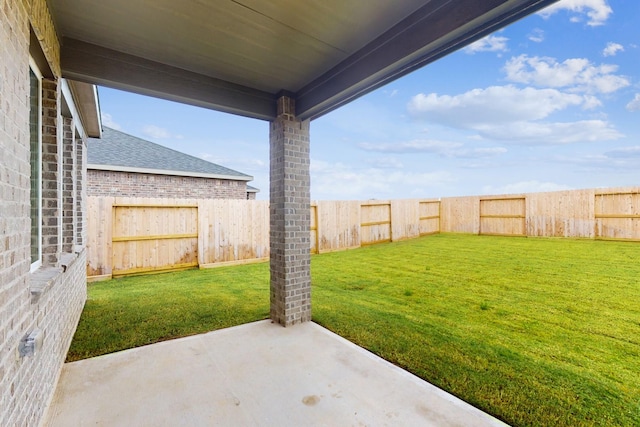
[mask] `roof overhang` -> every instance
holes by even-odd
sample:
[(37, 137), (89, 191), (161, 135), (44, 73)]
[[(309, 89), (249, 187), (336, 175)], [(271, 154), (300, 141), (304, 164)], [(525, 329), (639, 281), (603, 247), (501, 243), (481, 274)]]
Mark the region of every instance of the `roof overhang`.
[(256, 0), (156, 0), (152, 2), (133, 2), (129, 0), (113, 0), (106, 2), (89, 2), (82, 0), (49, 0), (62, 44), (61, 58), (63, 77), (79, 81), (97, 84), (260, 119), (271, 120), (276, 116), (276, 98), (284, 93), (296, 99), (296, 115), (302, 119), (314, 119), (352, 100), (452, 52), (556, 1), (552, 0), (349, 0), (274, 0), (267, 2)]
[(97, 170), (118, 172), (133, 173), (187, 177), (215, 179), (248, 182), (253, 180), (253, 176), (245, 175), (232, 175), (214, 174), (186, 171), (179, 171), (163, 169), (139, 168), (124, 166), (92, 164), (87, 164), (87, 170)]
[(62, 89), (66, 96), (70, 97), (74, 101), (66, 107), (74, 110), (73, 116), (78, 116), (82, 125), (82, 127), (87, 137), (97, 138), (101, 137), (102, 129), (99, 101), (96, 85), (70, 80), (63, 80)]

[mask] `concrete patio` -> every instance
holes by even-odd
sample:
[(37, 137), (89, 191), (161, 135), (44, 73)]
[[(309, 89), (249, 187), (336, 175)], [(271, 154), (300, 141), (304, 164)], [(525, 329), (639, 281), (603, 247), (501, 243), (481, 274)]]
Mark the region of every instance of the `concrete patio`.
[(312, 322), (285, 328), (266, 320), (245, 325), (151, 345), (65, 365), (45, 422), (46, 426), (384, 426), (496, 426), (505, 424), (464, 402)]

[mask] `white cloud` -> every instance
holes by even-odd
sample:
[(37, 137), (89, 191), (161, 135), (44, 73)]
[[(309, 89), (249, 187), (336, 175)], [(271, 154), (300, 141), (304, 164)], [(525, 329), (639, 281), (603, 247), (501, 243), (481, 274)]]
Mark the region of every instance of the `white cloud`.
[(605, 48), (602, 53), (604, 57), (614, 56), (618, 53), (624, 51), (624, 47), (620, 44), (612, 42), (609, 42)]
[(544, 39), (544, 32), (542, 29), (536, 28), (528, 35), (528, 39), (533, 42), (540, 43), (545, 40)]
[(462, 149), (454, 151), (452, 154), (453, 157), (474, 159), (485, 158), (493, 157), (508, 152), (507, 148), (501, 147), (483, 147), (485, 148), (480, 148)]
[(634, 99), (631, 101), (626, 105), (626, 109), (631, 112), (640, 111), (640, 93), (636, 93)]
[(564, 93), (555, 89), (543, 89), (527, 88), (521, 89), (511, 85), (505, 86), (492, 86), (485, 89), (474, 89), (459, 95), (418, 94), (411, 99), (408, 106), (409, 113), (416, 118), (434, 121), (457, 128), (472, 129), (481, 129), (487, 126), (502, 125), (517, 122), (544, 119), (552, 113), (566, 108), (570, 106), (581, 106), (586, 102), (584, 97), (574, 94)]
[(364, 168), (355, 167), (342, 163), (333, 163), (312, 159), (310, 164), (313, 196), (314, 199), (362, 199), (391, 197), (395, 198), (404, 197), (408, 194), (426, 194), (434, 189), (456, 182), (456, 178), (449, 172), (444, 171), (422, 172), (413, 172), (372, 167)]
[(634, 174), (640, 167), (640, 146), (634, 146), (632, 147), (625, 147), (619, 148), (600, 154), (576, 155), (564, 157), (560, 156), (556, 157), (553, 161), (567, 164), (579, 167), (584, 171), (593, 172), (601, 171), (605, 170), (617, 173), (623, 171), (630, 171)]
[(142, 132), (145, 135), (151, 138), (158, 139), (183, 139), (183, 136), (178, 134), (174, 134), (164, 128), (153, 125), (147, 125), (143, 127)]
[(624, 147), (612, 150), (605, 153), (605, 156), (609, 158), (625, 158), (623, 159), (632, 158), (640, 158), (640, 146), (630, 146), (628, 147)]
[(381, 158), (372, 158), (366, 159), (366, 163), (371, 166), (376, 168), (393, 169), (401, 169), (405, 166), (400, 160), (394, 157), (383, 157)]
[(388, 153), (442, 153), (462, 146), (461, 143), (431, 140), (412, 140), (410, 141), (395, 143), (367, 143), (367, 142), (358, 144), (359, 148), (368, 151), (372, 151)]
[(484, 186), (482, 189), (483, 192), (489, 194), (516, 194), (536, 192), (546, 192), (555, 191), (570, 190), (573, 188), (566, 185), (549, 182), (543, 182), (535, 180), (523, 181), (505, 185), (503, 186)]
[(121, 126), (113, 120), (113, 118), (110, 114), (103, 112), (101, 112), (101, 117), (102, 125), (116, 130), (121, 130)]
[(583, 102), (582, 108), (585, 110), (590, 110), (602, 106), (602, 102), (596, 97), (591, 95), (584, 95), (583, 100), (584, 98), (584, 104)]
[(488, 126), (478, 131), (483, 137), (517, 144), (536, 145), (554, 145), (615, 140), (624, 136), (607, 122), (600, 120), (583, 120), (585, 121), (551, 123), (543, 122), (516, 122), (499, 126)]
[[(475, 131), (481, 139), (502, 141), (509, 144), (540, 145), (565, 144), (614, 140), (624, 136), (604, 120), (586, 120), (571, 122), (549, 122), (544, 120), (554, 113), (572, 106), (578, 106), (586, 109), (599, 105), (599, 101), (595, 97), (568, 93), (554, 89), (518, 88), (510, 86), (495, 86), (484, 89), (475, 89), (456, 96), (431, 94), (418, 94), (408, 104), (408, 110), (413, 117), (431, 121), (455, 128)], [(481, 153), (467, 153), (459, 146), (441, 146), (431, 143), (426, 145), (413, 142), (410, 144), (406, 143), (402, 148), (408, 149), (407, 145), (415, 149), (421, 148), (444, 155), (459, 157), (466, 155), (479, 157)], [(393, 145), (360, 148), (392, 150)]]
[(368, 143), (362, 143), (357, 146), (367, 151), (372, 151), (384, 153), (396, 153), (400, 154), (409, 153), (429, 153), (439, 155), (443, 157), (466, 158), (487, 158), (506, 153), (508, 150), (503, 147), (488, 147), (464, 148), (462, 143), (428, 140), (413, 140), (409, 141), (396, 143), (380, 143), (376, 144)]
[(613, 12), (606, 0), (562, 0), (542, 10), (539, 14), (545, 19), (562, 10), (566, 10), (572, 13), (570, 20), (573, 22), (581, 22), (585, 15), (587, 19), (587, 25), (592, 26), (599, 26), (604, 24)]
[(594, 65), (586, 58), (571, 58), (559, 63), (555, 58), (521, 55), (511, 58), (505, 65), (504, 70), (509, 81), (519, 83), (534, 85), (539, 87), (564, 88), (575, 92), (598, 93), (611, 93), (631, 84), (627, 78), (613, 74), (619, 68), (615, 65), (608, 64)]
[(507, 45), (508, 38), (501, 36), (490, 35), (475, 42), (464, 48), (464, 51), (469, 54), (474, 54), (480, 52), (505, 52), (508, 50)]

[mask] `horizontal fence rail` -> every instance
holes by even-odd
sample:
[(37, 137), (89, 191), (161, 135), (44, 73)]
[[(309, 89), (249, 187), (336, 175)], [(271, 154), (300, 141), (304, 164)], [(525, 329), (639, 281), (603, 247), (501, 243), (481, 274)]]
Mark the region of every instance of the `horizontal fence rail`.
[[(310, 252), (322, 253), (411, 238), (443, 232), (491, 235), (584, 238), (610, 240), (640, 241), (640, 187), (580, 190), (500, 196), (481, 196), (375, 201), (314, 201), (310, 207)], [(89, 226), (87, 274), (90, 281), (125, 275), (149, 273), (194, 267), (205, 268), (267, 260), (269, 256), (269, 206), (267, 201), (242, 200), (150, 199), (134, 198), (88, 197)]]

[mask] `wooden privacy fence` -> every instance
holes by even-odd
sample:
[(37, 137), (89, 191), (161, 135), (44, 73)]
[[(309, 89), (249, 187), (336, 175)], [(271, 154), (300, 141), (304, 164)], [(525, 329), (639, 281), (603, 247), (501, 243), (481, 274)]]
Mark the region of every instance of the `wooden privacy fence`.
[(441, 232), (447, 232), (499, 235), (605, 239), (640, 241), (640, 187), (576, 190), (501, 196), (472, 196), (441, 199)]
[(126, 275), (157, 272), (197, 267), (203, 268), (266, 259), (269, 254), (269, 213), (268, 202), (251, 200), (213, 200), (88, 197), (88, 237), (87, 274), (91, 281)]
[[(310, 209), (310, 249), (312, 253), (321, 253), (445, 232), (516, 236), (562, 237), (601, 239), (640, 240), (640, 187), (605, 190), (581, 190), (501, 196), (476, 196), (421, 200), (416, 199), (381, 201), (321, 201), (312, 203)], [(269, 257), (269, 207), (266, 201), (242, 200), (148, 199), (136, 198), (90, 197), (88, 201), (88, 258), (87, 273), (91, 280), (127, 275), (196, 267), (203, 268), (264, 260)]]

